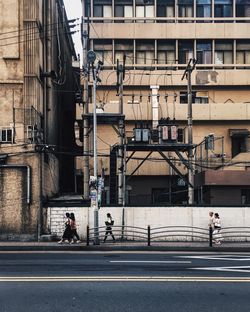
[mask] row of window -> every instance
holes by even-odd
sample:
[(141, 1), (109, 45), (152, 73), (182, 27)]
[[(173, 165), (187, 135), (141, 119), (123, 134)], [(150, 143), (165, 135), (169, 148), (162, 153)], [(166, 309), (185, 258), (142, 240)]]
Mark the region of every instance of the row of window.
[(123, 56), (126, 55), (126, 64), (146, 64), (150, 65), (157, 64), (163, 65), (170, 64), (187, 64), (190, 58), (196, 58), (199, 64), (250, 64), (250, 40), (184, 40), (112, 40), (93, 40), (93, 48), (99, 59), (104, 62), (104, 66), (109, 66), (115, 63), (118, 58), (121, 62), (123, 60)]
[(203, 18), (208, 17), (250, 17), (250, 0), (213, 0), (215, 1), (209, 0), (113, 0), (115, 6), (112, 6), (112, 0), (89, 0), (85, 2), (86, 16), (101, 17), (122, 17), (126, 18), (135, 17), (139, 18), (164, 17), (170, 18), (179, 17), (199, 17)]

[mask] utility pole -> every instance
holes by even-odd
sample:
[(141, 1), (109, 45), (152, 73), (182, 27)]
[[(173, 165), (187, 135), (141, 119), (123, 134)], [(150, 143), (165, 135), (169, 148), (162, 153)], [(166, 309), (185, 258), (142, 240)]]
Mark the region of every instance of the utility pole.
[(126, 59), (124, 56), (123, 61), (123, 65), (119, 64), (119, 60), (117, 60), (117, 83), (119, 99), (119, 113), (120, 115), (118, 129), (119, 131), (119, 138), (118, 159), (118, 204), (124, 206), (125, 204), (125, 178), (124, 180), (125, 174), (124, 152), (124, 145), (125, 133), (124, 120), (122, 116), (121, 115), (123, 115), (123, 81), (125, 77), (125, 63)]
[(88, 91), (89, 87), (88, 83), (89, 69), (87, 55), (88, 50), (89, 34), (89, 19), (86, 23), (86, 18), (85, 5), (82, 1), (83, 16), (82, 23), (82, 35), (83, 57), (83, 75), (84, 79), (83, 100), (83, 113), (82, 117), (83, 131), (83, 184), (83, 198), (88, 201), (89, 197), (89, 120), (85, 117), (89, 112), (89, 96)]
[(195, 68), (197, 61), (196, 59), (190, 59), (185, 70), (181, 80), (183, 80), (186, 76), (187, 82), (188, 106), (188, 142), (189, 146), (188, 151), (188, 182), (189, 180), (188, 189), (188, 204), (192, 205), (193, 203), (194, 205), (194, 178), (193, 157), (193, 151), (192, 147), (193, 143), (193, 135), (192, 128), (193, 124), (192, 111), (192, 83), (191, 79), (192, 73)]
[(90, 193), (91, 201), (91, 207), (94, 213), (94, 244), (99, 245), (99, 221), (98, 190), (98, 164), (97, 143), (97, 125), (96, 102), (96, 93), (97, 83), (102, 81), (98, 76), (100, 71), (103, 64), (100, 60), (96, 67), (94, 64), (96, 57), (96, 53), (92, 50), (87, 51), (87, 59), (90, 66), (92, 70), (93, 82), (93, 149), (94, 169), (94, 173), (92, 180)]

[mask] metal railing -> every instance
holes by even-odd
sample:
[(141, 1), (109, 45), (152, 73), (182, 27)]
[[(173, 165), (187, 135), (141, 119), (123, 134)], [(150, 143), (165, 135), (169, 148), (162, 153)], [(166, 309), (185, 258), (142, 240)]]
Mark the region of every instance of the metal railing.
[[(110, 231), (116, 237), (116, 241), (133, 243), (143, 242), (150, 246), (154, 243), (177, 243), (181, 242), (183, 243), (202, 242), (208, 243), (208, 247), (213, 247), (214, 243), (221, 241), (228, 243), (243, 242), (250, 242), (250, 227), (225, 227), (217, 234), (213, 234), (214, 230), (211, 228), (205, 228), (185, 226), (169, 226), (153, 228), (147, 225), (147, 228), (131, 226), (112, 226), (110, 230), (103, 226), (98, 228), (98, 236), (100, 241), (104, 240), (106, 232), (110, 235)], [(96, 234), (95, 228), (91, 228), (87, 227), (86, 243), (88, 247), (91, 242), (95, 242)]]

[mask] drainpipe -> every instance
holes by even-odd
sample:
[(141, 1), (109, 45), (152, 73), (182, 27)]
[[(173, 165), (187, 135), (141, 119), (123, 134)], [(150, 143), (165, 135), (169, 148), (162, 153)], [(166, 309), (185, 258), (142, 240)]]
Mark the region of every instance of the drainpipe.
[(27, 197), (26, 201), (28, 205), (29, 204), (31, 203), (31, 167), (28, 165), (20, 165), (14, 164), (10, 164), (8, 165), (0, 165), (0, 168), (8, 168), (6, 169), (11, 168), (9, 169), (14, 168), (12, 169), (19, 168), (25, 168), (27, 171)]

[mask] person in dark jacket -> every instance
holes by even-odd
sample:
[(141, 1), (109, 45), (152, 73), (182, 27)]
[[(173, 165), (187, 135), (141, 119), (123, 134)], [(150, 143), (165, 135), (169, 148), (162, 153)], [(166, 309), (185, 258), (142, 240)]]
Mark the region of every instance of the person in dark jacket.
[(69, 243), (72, 237), (70, 222), (70, 215), (67, 211), (66, 215), (67, 221), (66, 219), (64, 232), (61, 239), (58, 243), (60, 244), (64, 242), (67, 243)]

